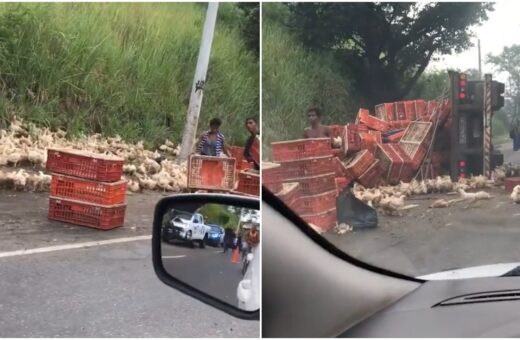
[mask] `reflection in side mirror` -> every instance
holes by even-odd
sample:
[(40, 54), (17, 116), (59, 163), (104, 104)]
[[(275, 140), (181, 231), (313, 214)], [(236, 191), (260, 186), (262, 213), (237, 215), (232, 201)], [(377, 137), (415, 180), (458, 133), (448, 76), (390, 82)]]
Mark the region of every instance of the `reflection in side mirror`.
[(229, 204), (212, 203), (175, 202), (164, 207), (161, 219), (161, 250), (160, 257), (164, 270), (169, 276), (214, 298), (241, 310), (250, 312), (260, 310), (260, 214), (257, 209)]

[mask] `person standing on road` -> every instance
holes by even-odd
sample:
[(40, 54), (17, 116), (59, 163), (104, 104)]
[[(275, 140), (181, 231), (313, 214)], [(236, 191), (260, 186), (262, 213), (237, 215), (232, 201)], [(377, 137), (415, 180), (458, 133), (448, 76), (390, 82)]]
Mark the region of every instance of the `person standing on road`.
[(510, 132), (510, 137), (513, 141), (513, 151), (516, 151), (520, 149), (520, 121), (518, 120), (516, 120), (512, 129)]
[(310, 126), (305, 129), (303, 138), (307, 139), (308, 138), (324, 138), (328, 137), (331, 138), (331, 133), (329, 127), (321, 124), (321, 115), (320, 111), (316, 108), (312, 108), (307, 111), (307, 116), (308, 122)]
[(245, 120), (246, 128), (250, 132), (250, 136), (246, 142), (244, 149), (244, 157), (248, 162), (253, 163), (254, 169), (258, 171), (260, 169), (259, 162), (259, 146), (260, 148), (259, 134), (256, 117), (250, 117)]
[(216, 118), (212, 118), (210, 122), (210, 129), (202, 133), (197, 143), (197, 148), (196, 153), (201, 155), (219, 157), (223, 155), (231, 156), (230, 147), (226, 144), (225, 137), (219, 130), (222, 123), (220, 119)]
[(233, 247), (233, 243), (235, 236), (234, 232), (231, 228), (227, 228), (225, 229), (224, 242), (224, 246), (223, 253), (226, 253), (228, 249), (232, 249)]

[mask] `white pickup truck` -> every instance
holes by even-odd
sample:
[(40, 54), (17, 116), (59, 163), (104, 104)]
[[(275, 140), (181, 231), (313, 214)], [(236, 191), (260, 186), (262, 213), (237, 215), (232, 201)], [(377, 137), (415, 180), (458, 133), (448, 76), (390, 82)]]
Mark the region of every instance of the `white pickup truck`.
[(200, 248), (204, 248), (207, 242), (210, 228), (209, 226), (205, 225), (204, 217), (198, 213), (192, 213), (176, 210), (171, 212), (169, 220), (165, 224), (163, 228), (163, 239), (165, 242), (169, 242), (173, 240), (180, 240), (188, 242), (193, 246), (195, 242), (198, 242)]

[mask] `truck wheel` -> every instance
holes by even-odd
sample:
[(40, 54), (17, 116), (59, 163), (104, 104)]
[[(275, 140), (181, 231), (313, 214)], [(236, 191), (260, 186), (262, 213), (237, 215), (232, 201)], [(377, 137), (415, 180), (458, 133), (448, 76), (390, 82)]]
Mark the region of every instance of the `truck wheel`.
[(186, 236), (186, 237), (188, 240), (189, 244), (191, 248), (194, 248), (194, 243), (192, 239), (192, 233), (191, 231), (187, 231)]
[(199, 247), (201, 248), (205, 248), (205, 246), (207, 242), (207, 234), (205, 234), (203, 239), (199, 242)]

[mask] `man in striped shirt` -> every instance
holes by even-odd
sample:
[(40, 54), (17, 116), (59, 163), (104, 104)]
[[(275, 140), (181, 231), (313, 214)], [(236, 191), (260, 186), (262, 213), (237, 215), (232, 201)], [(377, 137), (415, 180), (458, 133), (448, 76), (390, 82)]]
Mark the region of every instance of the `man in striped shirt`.
[(220, 157), (224, 154), (230, 157), (231, 155), (229, 146), (225, 143), (225, 137), (219, 130), (221, 124), (221, 120), (217, 118), (213, 118), (210, 122), (210, 129), (202, 133), (197, 143), (197, 153), (201, 155), (210, 156), (216, 156)]

